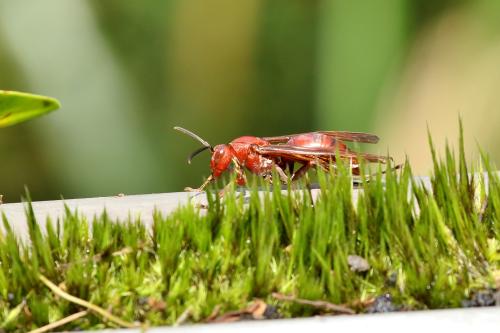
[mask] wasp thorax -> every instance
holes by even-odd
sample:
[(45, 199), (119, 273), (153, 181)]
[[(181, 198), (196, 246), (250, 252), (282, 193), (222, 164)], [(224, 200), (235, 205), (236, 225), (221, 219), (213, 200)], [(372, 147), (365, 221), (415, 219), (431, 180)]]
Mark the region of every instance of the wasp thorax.
[(214, 151), (212, 155), (211, 162), (211, 166), (212, 172), (214, 177), (219, 177), (229, 166), (231, 162), (233, 156), (233, 152), (230, 146), (225, 144), (221, 144), (214, 147)]

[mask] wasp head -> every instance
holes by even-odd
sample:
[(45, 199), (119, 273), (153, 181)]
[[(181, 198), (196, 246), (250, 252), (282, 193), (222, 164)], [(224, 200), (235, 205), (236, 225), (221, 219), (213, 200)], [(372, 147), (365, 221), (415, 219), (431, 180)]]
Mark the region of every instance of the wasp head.
[(214, 149), (211, 160), (210, 166), (212, 170), (212, 174), (214, 178), (219, 177), (224, 171), (228, 169), (234, 155), (233, 149), (228, 145), (222, 144), (214, 147)]

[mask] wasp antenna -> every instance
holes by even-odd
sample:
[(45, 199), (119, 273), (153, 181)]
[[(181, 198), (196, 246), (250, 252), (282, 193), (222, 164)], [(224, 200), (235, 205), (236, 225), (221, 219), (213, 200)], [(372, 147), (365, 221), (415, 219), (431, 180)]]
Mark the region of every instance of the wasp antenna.
[[(214, 149), (208, 142), (204, 140), (200, 137), (192, 132), (188, 130), (178, 126), (175, 126), (174, 129), (192, 137), (193, 138), (199, 141), (206, 149), (210, 149), (213, 153)], [(197, 153), (199, 153), (198, 151)]]
[(187, 161), (189, 165), (190, 164), (191, 164), (192, 159), (197, 155), (205, 150), (212, 148), (210, 147), (205, 146), (203, 147), (202, 147), (198, 149), (191, 154), (189, 156)]

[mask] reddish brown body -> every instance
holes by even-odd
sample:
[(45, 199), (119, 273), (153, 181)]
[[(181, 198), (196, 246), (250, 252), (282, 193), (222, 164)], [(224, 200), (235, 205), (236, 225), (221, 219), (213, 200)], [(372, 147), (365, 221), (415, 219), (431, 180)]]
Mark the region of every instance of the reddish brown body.
[[(232, 164), (237, 174), (237, 181), (239, 185), (246, 185), (246, 178), (243, 169), (246, 169), (254, 174), (271, 180), (273, 169), (277, 171), (281, 182), (293, 181), (300, 178), (312, 167), (320, 167), (327, 170), (334, 164), (337, 157), (348, 160), (351, 164), (353, 174), (359, 174), (359, 167), (358, 158), (361, 157), (370, 162), (386, 162), (387, 158), (381, 156), (363, 153), (352, 152), (343, 141), (352, 141), (374, 143), (378, 142), (378, 137), (372, 134), (351, 132), (329, 131), (315, 132), (283, 136), (262, 138), (251, 136), (243, 136), (236, 139), (227, 144), (223, 144), (213, 147), (193, 133), (181, 128), (175, 128), (194, 137), (204, 144), (204, 148), (200, 149), (191, 155), (190, 159), (205, 148), (210, 148), (212, 155), (210, 166), (213, 173), (198, 190), (202, 189), (211, 181), (220, 177)], [(301, 166), (295, 171), (296, 162)], [(288, 175), (283, 171), (288, 168)]]
[[(228, 144), (215, 145), (211, 160), (212, 176), (216, 179), (226, 170), (227, 170), (232, 162), (247, 169), (251, 172), (260, 176), (272, 173), (273, 163), (271, 159), (265, 157), (257, 152), (256, 147), (262, 147), (270, 145), (269, 142), (257, 137), (248, 136), (244, 136), (234, 140)], [(238, 172), (237, 181), (239, 185), (245, 185), (246, 181), (242, 172)]]
[[(340, 155), (349, 151), (349, 150), (346, 144), (332, 136), (318, 132), (314, 132), (312, 133), (308, 133), (292, 136), (286, 143), (286, 145), (291, 146), (311, 149), (312, 150), (316, 150), (320, 152), (328, 152), (334, 154), (338, 151)], [(292, 174), (295, 160), (286, 158), (281, 161), (281, 166), (283, 167), (287, 166), (290, 172)], [(353, 174), (359, 174), (359, 169), (358, 162), (356, 157), (350, 157), (351, 161), (353, 162), (351, 166), (352, 168)], [(328, 165), (330, 161), (335, 161), (335, 156), (328, 155)], [(307, 171), (306, 169), (301, 172)]]

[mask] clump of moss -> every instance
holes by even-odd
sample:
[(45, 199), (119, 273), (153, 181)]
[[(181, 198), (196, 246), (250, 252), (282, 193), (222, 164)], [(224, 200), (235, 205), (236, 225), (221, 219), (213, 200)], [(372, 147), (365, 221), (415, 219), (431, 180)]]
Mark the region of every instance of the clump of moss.
[[(418, 183), (407, 163), (398, 174), (390, 169), (369, 179), (363, 178), (357, 200), (353, 202), (353, 181), (347, 167), (340, 164), (335, 174), (318, 173), (320, 193), (314, 201), (309, 190), (283, 190), (277, 185), (254, 184), (246, 199), (231, 188), (222, 200), (213, 191), (207, 194), (208, 208), (202, 212), (191, 203), (166, 216), (155, 214), (153, 227), (149, 231), (138, 219), (116, 224), (105, 214), (90, 222), (68, 210), (64, 219), (57, 223), (48, 223), (46, 233), (40, 230), (29, 202), (27, 208), (31, 245), (20, 244), (4, 216), (4, 231), (0, 235), (0, 323), (5, 331), (24, 332), (81, 313), (60, 329), (97, 329), (135, 323), (151, 325), (170, 325), (180, 321), (203, 322), (221, 318), (255, 318), (272, 312), (274, 317), (297, 317), (330, 312), (373, 312), (382, 309), (397, 310), (428, 309), (460, 307), (484, 290), (496, 291), (500, 253), (500, 181), (484, 158), (485, 173), (473, 178), (465, 160), (462, 139), (458, 156), (447, 148), (443, 159), (439, 159), (431, 143), (434, 166), (430, 188)], [(370, 265), (361, 271), (350, 266), (348, 256), (358, 256)], [(81, 299), (95, 307), (68, 300), (61, 292)], [(121, 324), (105, 314), (119, 316)], [(264, 191), (257, 191), (257, 185), (264, 186)]]

